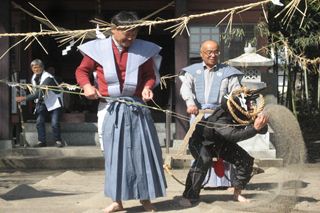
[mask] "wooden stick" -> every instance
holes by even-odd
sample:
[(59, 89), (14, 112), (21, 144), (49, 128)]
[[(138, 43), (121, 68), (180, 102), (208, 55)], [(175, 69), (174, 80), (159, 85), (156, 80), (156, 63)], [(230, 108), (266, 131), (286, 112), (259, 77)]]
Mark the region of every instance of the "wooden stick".
[(22, 142), (24, 143), (22, 143), (24, 147), (30, 146), (29, 145), (26, 140), (26, 134), (25, 127), (24, 123), (22, 110), (21, 105), (21, 103), (17, 103), (19, 111), (20, 117), (20, 121), (22, 132)]

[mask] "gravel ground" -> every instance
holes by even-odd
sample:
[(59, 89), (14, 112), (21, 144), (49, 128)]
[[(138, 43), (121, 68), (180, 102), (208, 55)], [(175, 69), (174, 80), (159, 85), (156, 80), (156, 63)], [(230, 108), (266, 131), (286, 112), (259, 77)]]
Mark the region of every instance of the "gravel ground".
[[(184, 186), (176, 182), (170, 175), (166, 174), (167, 181), (168, 185), (166, 197), (157, 199), (153, 201), (155, 206), (159, 212), (278, 212), (319, 212), (320, 206), (320, 195), (318, 186), (320, 185), (320, 163), (313, 164), (297, 165), (284, 168), (263, 168), (266, 172), (254, 176), (249, 184), (243, 194), (252, 201), (247, 204), (232, 201), (232, 190), (203, 190), (201, 193), (201, 201), (190, 208), (183, 208), (178, 205), (178, 200), (183, 192)], [(51, 213), (89, 213), (102, 212), (102, 209), (112, 202), (111, 200), (103, 195), (104, 179), (104, 174), (103, 170), (89, 171), (61, 170), (51, 170), (31, 171), (0, 171), (0, 213), (16, 213), (14, 212), (33, 213)], [(132, 200), (124, 202), (125, 212), (144, 212), (138, 201)], [(172, 172), (178, 179), (184, 181), (188, 169), (172, 170)]]

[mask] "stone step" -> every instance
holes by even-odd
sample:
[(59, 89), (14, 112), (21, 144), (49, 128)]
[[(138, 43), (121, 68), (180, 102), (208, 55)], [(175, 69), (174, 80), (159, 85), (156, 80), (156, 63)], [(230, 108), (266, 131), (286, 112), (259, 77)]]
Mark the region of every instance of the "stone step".
[[(14, 148), (11, 150), (0, 150), (0, 170), (17, 169), (104, 169), (104, 157), (99, 147), (93, 146), (69, 146), (62, 148), (51, 147), (35, 148)], [(168, 154), (165, 149), (162, 149), (164, 163), (175, 169), (184, 169), (189, 168), (193, 159), (191, 155), (185, 154), (178, 154), (179, 150), (170, 149)], [(282, 159), (256, 159), (255, 162), (259, 167), (279, 167), (283, 166)]]
[[(165, 164), (167, 164), (173, 168), (177, 169), (181, 169), (190, 168), (191, 165), (193, 160), (194, 160), (191, 154), (181, 154), (174, 150), (170, 150), (172, 151), (168, 154), (165, 154), (164, 161)], [(284, 166), (283, 161), (281, 158), (255, 158), (254, 163), (259, 167), (282, 167)]]
[(0, 170), (5, 170), (16, 169), (20, 170), (37, 169), (104, 169), (104, 161), (103, 157), (82, 157), (78, 156), (70, 157), (45, 157), (39, 156), (19, 157), (15, 156), (15, 157), (0, 158)]
[(26, 147), (16, 147), (12, 149), (4, 150), (0, 150), (0, 156), (3, 157), (50, 157), (75, 157), (79, 156), (90, 157), (103, 157), (102, 151), (96, 146), (67, 146), (62, 148), (52, 147), (44, 147), (38, 148)]
[(28, 147), (14, 148), (10, 150), (0, 150), (0, 169), (73, 169), (104, 169), (104, 160), (103, 155), (99, 147), (93, 146), (69, 146), (67, 147), (59, 148), (53, 147), (31, 148)]
[[(74, 123), (66, 122), (61, 122), (61, 130), (64, 132), (80, 132), (84, 131), (91, 132), (96, 132), (97, 130), (97, 123), (91, 122)], [(27, 132), (37, 132), (36, 126), (35, 122), (26, 122), (27, 123), (24, 123), (26, 133)], [(157, 131), (162, 132), (166, 132), (165, 123), (154, 123), (157, 130)], [(46, 123), (46, 132), (51, 133), (52, 133), (51, 125), (50, 123)], [(171, 123), (171, 127), (172, 135), (175, 131), (175, 123)]]
[[(99, 141), (97, 130), (97, 123), (90, 123), (86, 122), (80, 123), (69, 123), (61, 122), (61, 136), (64, 142), (69, 145), (75, 146), (98, 145)], [(25, 123), (25, 135), (27, 143), (31, 146), (35, 146), (38, 140), (37, 137), (36, 123)], [(159, 139), (160, 145), (165, 147), (166, 130), (165, 123), (155, 123), (155, 125)], [(47, 142), (48, 146), (54, 146), (54, 140), (50, 123), (46, 123), (46, 130)], [(175, 124), (171, 122), (171, 138), (174, 138), (175, 134)], [(22, 144), (22, 134), (21, 134), (19, 143)]]

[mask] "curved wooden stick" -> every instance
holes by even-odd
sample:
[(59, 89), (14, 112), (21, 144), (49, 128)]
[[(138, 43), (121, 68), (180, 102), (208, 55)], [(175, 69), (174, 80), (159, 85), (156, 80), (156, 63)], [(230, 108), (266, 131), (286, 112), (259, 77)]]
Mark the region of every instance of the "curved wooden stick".
[(199, 110), (199, 112), (195, 119), (191, 125), (183, 140), (183, 142), (180, 147), (179, 150), (180, 150), (178, 154), (178, 155), (182, 155), (183, 153), (186, 149), (188, 143), (195, 129), (197, 124), (201, 121), (205, 114), (211, 114), (215, 111), (210, 109), (206, 109), (204, 110)]

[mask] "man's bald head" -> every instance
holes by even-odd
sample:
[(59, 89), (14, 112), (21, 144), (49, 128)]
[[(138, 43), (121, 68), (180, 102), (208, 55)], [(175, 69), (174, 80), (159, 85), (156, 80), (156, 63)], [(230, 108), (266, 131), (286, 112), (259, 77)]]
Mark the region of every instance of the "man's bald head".
[(214, 40), (206, 40), (202, 42), (200, 46), (200, 51), (202, 51), (202, 49), (207, 47), (210, 46), (216, 46), (219, 50), (219, 46), (218, 42), (217, 42)]
[(219, 45), (216, 41), (212, 40), (206, 40), (201, 43), (200, 50), (200, 55), (202, 59), (208, 68), (213, 68), (218, 62), (218, 58), (220, 54)]

